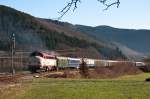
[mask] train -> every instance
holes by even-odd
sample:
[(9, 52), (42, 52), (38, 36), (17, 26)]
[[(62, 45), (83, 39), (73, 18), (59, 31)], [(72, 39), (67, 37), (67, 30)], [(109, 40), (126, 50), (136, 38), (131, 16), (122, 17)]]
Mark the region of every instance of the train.
[(29, 64), (28, 66), (30, 71), (32, 72), (36, 72), (38, 70), (50, 71), (60, 69), (70, 68), (74, 68), (78, 69), (80, 65), (82, 62), (83, 61), (85, 62), (87, 66), (93, 68), (97, 66), (103, 66), (105, 67), (110, 66), (114, 66), (119, 63), (131, 63), (136, 65), (137, 66), (143, 66), (146, 64), (143, 62), (136, 62), (126, 61), (110, 60), (93, 59), (89, 58), (77, 58), (69, 57), (59, 56), (48, 54), (44, 52), (39, 51), (35, 51), (31, 53), (29, 59)]

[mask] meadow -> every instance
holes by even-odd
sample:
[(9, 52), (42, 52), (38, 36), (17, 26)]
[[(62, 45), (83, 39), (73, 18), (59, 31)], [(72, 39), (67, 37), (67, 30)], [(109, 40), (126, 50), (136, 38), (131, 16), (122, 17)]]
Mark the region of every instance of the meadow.
[(142, 74), (134, 75), (122, 76), (118, 78), (110, 79), (61, 79), (41, 78), (34, 78), (33, 80), (29, 81), (20, 81), (20, 83), (18, 85), (5, 88), (4, 87), (2, 91), (2, 87), (0, 90), (0, 94), (2, 94), (0, 97), (0, 99), (150, 99), (150, 93), (149, 95), (150, 89), (150, 82), (145, 82), (144, 79), (148, 77), (150, 77), (150, 74), (146, 73), (144, 73)]

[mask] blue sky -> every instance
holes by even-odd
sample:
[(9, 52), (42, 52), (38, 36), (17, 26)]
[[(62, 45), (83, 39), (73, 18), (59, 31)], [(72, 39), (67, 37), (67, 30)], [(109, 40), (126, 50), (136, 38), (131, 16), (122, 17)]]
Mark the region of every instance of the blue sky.
[[(116, 8), (116, 6), (111, 7), (109, 10), (105, 11), (102, 10), (105, 8), (102, 4), (101, 4), (96, 1), (98, 0), (80, 0), (82, 1), (81, 4), (78, 5), (78, 8), (74, 11), (76, 12), (69, 11), (69, 13), (62, 18), (62, 21), (66, 21), (75, 24), (79, 24), (91, 26), (106, 25), (112, 26), (118, 28), (140, 29), (150, 29), (150, 0), (120, 0), (121, 3), (119, 8)], [(58, 17), (59, 16), (58, 12), (62, 9), (69, 0), (0, 0), (0, 4), (9, 6), (21, 11), (25, 12), (37, 17), (45, 18), (49, 18), (54, 19)]]

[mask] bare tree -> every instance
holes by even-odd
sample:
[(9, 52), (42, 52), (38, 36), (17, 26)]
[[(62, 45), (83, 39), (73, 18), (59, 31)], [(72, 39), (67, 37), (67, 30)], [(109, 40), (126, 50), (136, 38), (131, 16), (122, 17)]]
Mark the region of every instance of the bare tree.
[[(78, 3), (81, 3), (81, 0), (70, 0), (70, 2), (68, 2), (66, 6), (60, 11), (60, 17), (57, 19), (61, 19), (67, 12), (73, 8), (73, 12), (74, 11), (77, 9), (78, 5)], [(111, 6), (116, 5), (117, 5), (117, 9), (118, 8), (120, 4), (120, 0), (116, 0), (112, 2), (111, 1), (113, 0), (96, 0), (107, 7), (103, 10), (108, 10)]]
[(82, 76), (85, 78), (87, 78), (89, 75), (89, 70), (87, 65), (84, 59), (82, 57), (82, 61), (79, 67), (79, 72), (81, 75)]

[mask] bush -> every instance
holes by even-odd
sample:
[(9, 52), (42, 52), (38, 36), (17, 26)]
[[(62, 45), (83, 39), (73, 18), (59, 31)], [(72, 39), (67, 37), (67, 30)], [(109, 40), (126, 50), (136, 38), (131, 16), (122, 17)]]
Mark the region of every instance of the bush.
[(129, 75), (138, 74), (142, 72), (142, 71), (139, 70), (134, 64), (130, 63), (118, 63), (112, 66), (106, 66), (108, 67), (101, 66), (97, 66), (95, 69), (95, 70), (89, 72), (89, 77), (92, 78), (112, 78), (124, 75)]

